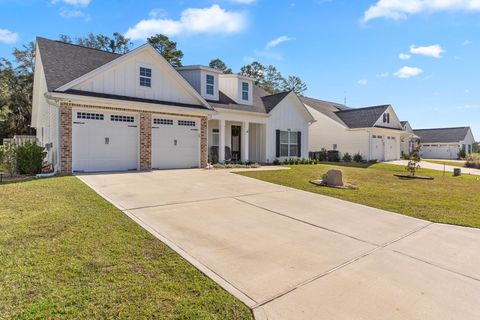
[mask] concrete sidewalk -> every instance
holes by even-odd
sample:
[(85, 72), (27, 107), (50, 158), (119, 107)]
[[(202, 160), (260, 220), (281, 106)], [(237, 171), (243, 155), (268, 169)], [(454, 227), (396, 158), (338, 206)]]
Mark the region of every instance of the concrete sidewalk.
[(480, 249), (480, 230), (436, 224), (348, 202), (272, 184), (233, 174), (223, 170), (208, 171), (195, 169), (136, 173), (81, 175), (79, 178), (215, 281), (250, 307), (258, 319), (480, 319)]

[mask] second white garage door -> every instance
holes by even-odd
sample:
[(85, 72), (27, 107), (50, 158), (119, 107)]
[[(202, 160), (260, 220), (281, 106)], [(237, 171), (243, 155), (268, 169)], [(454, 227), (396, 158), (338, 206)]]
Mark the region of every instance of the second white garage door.
[(385, 145), (385, 161), (396, 160), (398, 159), (398, 150), (399, 152), (398, 140), (396, 137), (392, 136), (386, 136)]
[(200, 160), (200, 130), (199, 121), (195, 119), (160, 117), (153, 117), (152, 122), (152, 169), (197, 168), (198, 168)]

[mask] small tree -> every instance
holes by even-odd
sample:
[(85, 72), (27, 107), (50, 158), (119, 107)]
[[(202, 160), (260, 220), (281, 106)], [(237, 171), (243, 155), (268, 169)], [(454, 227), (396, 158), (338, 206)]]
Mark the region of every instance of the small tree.
[(9, 143), (2, 146), (0, 146), (1, 150), (0, 152), (2, 155), (1, 163), (2, 167), (6, 169), (10, 176), (13, 176), (15, 172), (16, 166), (16, 145)]
[(420, 150), (420, 146), (418, 146), (410, 153), (409, 158), (409, 160), (406, 169), (411, 175), (411, 176), (415, 176), (418, 169), (420, 169), (420, 165), (419, 164), (421, 161)]
[(460, 151), (459, 151), (457, 155), (459, 159), (465, 159), (467, 155), (466, 152), (465, 144)]

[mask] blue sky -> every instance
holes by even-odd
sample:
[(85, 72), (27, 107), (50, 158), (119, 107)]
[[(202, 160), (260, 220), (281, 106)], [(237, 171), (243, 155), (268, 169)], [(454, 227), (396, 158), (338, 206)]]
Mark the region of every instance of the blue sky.
[(56, 39), (60, 33), (76, 37), (92, 32), (110, 35), (117, 31), (135, 38), (135, 45), (143, 44), (146, 35), (157, 32), (169, 35), (185, 53), (184, 64), (207, 64), (211, 59), (219, 57), (235, 71), (252, 60), (277, 66), (283, 75), (298, 75), (308, 84), (307, 96), (340, 102), (346, 97), (348, 105), (356, 107), (380, 104), (392, 104), (402, 120), (409, 120), (414, 127), (472, 126), (476, 139), (480, 139), (480, 0), (368, 0), (350, 1), (328, 0), (278, 1), (256, 0), (181, 1), (85, 0), (0, 0), (0, 56), (9, 57), (12, 49), (34, 39), (36, 35)]

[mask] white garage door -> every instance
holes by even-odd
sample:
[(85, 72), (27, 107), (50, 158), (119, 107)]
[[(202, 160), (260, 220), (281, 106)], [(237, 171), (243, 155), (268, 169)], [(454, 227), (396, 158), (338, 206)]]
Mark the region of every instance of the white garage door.
[(195, 119), (160, 117), (153, 117), (152, 122), (152, 169), (192, 168), (199, 167), (200, 150), (199, 143), (199, 136), (200, 132), (199, 125), (199, 121)]
[(458, 145), (450, 144), (426, 144), (422, 146), (422, 157), (429, 159), (457, 159), (457, 154), (459, 150)]
[(385, 142), (385, 161), (396, 160), (398, 159), (397, 152), (399, 147), (398, 146), (398, 142), (396, 137), (392, 136), (387, 136)]
[(72, 137), (72, 161), (73, 171), (95, 172), (102, 171), (113, 171), (136, 170), (138, 166), (138, 133), (137, 116), (133, 114), (126, 114), (87, 110), (74, 110), (72, 116), (73, 120)]
[(384, 161), (384, 147), (383, 136), (379, 135), (372, 135), (372, 160)]

